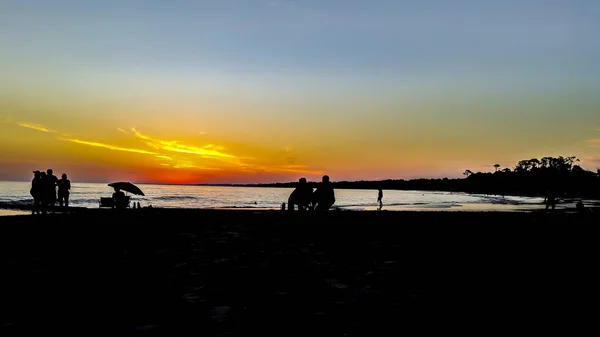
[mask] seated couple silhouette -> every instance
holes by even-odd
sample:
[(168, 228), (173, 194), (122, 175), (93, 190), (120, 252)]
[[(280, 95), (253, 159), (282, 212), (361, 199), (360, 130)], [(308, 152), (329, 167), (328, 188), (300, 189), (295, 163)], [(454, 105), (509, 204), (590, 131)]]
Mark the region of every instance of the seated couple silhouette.
[(309, 186), (305, 178), (300, 178), (298, 186), (290, 195), (288, 199), (288, 210), (293, 211), (297, 205), (299, 211), (308, 210), (313, 210), (322, 211), (329, 210), (335, 202), (334, 190), (332, 185), (329, 180), (329, 176), (326, 175), (322, 177), (322, 181), (315, 191)]

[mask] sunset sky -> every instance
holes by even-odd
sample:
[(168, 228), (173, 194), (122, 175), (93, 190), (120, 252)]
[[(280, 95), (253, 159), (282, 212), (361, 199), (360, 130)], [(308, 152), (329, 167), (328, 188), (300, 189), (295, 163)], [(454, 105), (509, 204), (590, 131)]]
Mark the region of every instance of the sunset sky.
[(577, 156), (586, 170), (600, 168), (600, 0), (506, 0), (502, 1), (456, 0), (200, 0), (196, 1), (118, 0), (91, 1), (5, 0), (0, 2), (0, 180), (30, 180), (34, 169), (53, 168), (58, 175), (66, 171), (72, 181), (104, 182), (117, 180), (170, 183), (240, 183), (294, 181), (303, 176), (313, 181), (328, 173), (333, 181), (428, 177), (461, 177), (464, 170), (493, 171), (492, 164), (513, 167), (518, 160), (546, 156)]

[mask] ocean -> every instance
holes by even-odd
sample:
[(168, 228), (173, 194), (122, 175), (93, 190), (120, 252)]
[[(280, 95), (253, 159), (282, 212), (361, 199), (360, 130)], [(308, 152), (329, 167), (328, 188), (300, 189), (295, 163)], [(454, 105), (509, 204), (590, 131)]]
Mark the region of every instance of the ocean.
[[(181, 208), (274, 209), (280, 209), (293, 189), (289, 188), (272, 188), (250, 187), (171, 185), (137, 184), (146, 196), (131, 195), (131, 201), (139, 202), (142, 207), (148, 206), (170, 208)], [(383, 190), (383, 210), (423, 210), (427, 211), (438, 210), (463, 211), (513, 211), (539, 209), (544, 207), (542, 198), (534, 197), (507, 196), (427, 191)], [(336, 202), (334, 208), (344, 210), (378, 210), (377, 190), (335, 189)], [(105, 184), (72, 182), (70, 198), (70, 206), (98, 208), (100, 197), (111, 197), (113, 189)], [(4, 205), (31, 205), (33, 200), (29, 194), (30, 182), (0, 182), (0, 208)]]

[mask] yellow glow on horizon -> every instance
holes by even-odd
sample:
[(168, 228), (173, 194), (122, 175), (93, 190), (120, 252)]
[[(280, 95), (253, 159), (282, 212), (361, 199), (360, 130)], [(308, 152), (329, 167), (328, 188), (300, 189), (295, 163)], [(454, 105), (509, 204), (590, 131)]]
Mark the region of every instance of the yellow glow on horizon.
[[(182, 183), (242, 181), (295, 181), (302, 176), (315, 180), (326, 173), (334, 180), (360, 180), (423, 177), (461, 177), (464, 170), (493, 170), (494, 163), (510, 168), (520, 159), (553, 155), (577, 154), (586, 169), (596, 169), (599, 156), (600, 140), (596, 133), (598, 125), (589, 121), (575, 132), (561, 133), (553, 129), (552, 119), (541, 128), (535, 128), (541, 120), (532, 114), (519, 119), (494, 117), (504, 115), (498, 106), (459, 107), (450, 105), (441, 107), (391, 103), (387, 105), (369, 101), (353, 105), (347, 102), (313, 102), (309, 98), (287, 103), (270, 97), (265, 100), (247, 100), (229, 96), (196, 95), (189, 97), (160, 92), (138, 99), (116, 96), (72, 95), (72, 87), (63, 96), (34, 90), (0, 103), (3, 115), (0, 119), (0, 169), (11, 179), (28, 170), (16, 169), (20, 165), (46, 165), (72, 173), (76, 169), (87, 177), (112, 177), (119, 175), (151, 182)], [(514, 108), (513, 117), (522, 110)]]

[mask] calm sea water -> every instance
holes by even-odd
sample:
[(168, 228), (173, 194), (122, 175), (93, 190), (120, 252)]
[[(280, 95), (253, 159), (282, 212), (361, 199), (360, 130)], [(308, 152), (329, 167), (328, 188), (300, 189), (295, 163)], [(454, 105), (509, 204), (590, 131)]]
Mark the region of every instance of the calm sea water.
[[(256, 208), (279, 209), (282, 203), (286, 201), (293, 188), (270, 188), (191, 186), (138, 184), (146, 196), (131, 196), (131, 200), (146, 206), (173, 208)], [(494, 211), (503, 210), (510, 211), (542, 208), (543, 198), (518, 197), (514, 196), (472, 195), (463, 193), (384, 190), (383, 210), (451, 210), (455, 211), (466, 210)], [(70, 205), (98, 209), (100, 197), (111, 197), (113, 189), (105, 184), (73, 182), (70, 198)], [(377, 190), (345, 190), (339, 189), (335, 191), (336, 197), (335, 208), (351, 210), (374, 210), (378, 209), (377, 198)], [(0, 182), (0, 203), (21, 204), (28, 205), (33, 202), (29, 194), (30, 182)]]

